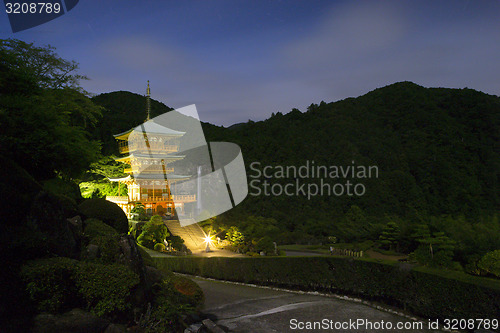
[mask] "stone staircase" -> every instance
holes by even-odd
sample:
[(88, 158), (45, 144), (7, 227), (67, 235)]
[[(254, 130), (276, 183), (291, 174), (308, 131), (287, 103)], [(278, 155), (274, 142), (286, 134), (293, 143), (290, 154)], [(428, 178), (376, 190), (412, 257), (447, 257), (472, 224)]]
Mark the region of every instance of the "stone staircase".
[(169, 231), (172, 235), (179, 236), (184, 240), (184, 243), (188, 249), (192, 251), (192, 253), (199, 252), (205, 250), (206, 244), (203, 239), (206, 237), (205, 233), (201, 227), (197, 223), (193, 223), (187, 226), (183, 227), (180, 224), (178, 220), (165, 220), (165, 223)]

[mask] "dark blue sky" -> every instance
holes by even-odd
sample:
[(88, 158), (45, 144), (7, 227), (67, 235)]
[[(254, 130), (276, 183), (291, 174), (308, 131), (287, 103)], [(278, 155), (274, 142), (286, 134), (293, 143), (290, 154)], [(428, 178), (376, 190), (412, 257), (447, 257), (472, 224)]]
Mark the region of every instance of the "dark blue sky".
[(176, 108), (195, 103), (202, 120), (221, 125), (226, 125), (249, 120), (261, 120), (278, 111), (285, 113), (296, 107), (304, 111), (309, 104), (355, 97), (387, 84), (408, 80), (427, 87), (471, 88), (500, 96), (500, 1), (400, 1), (233, 1), (135, 1), (81, 0), (74, 9), (61, 17), (45, 24), (16, 34), (12, 33), (5, 13), (0, 14), (0, 38), (16, 38), (41, 45), (52, 44), (60, 56), (80, 62), (80, 72), (91, 79), (81, 83), (84, 88), (93, 93), (123, 90), (144, 94), (147, 80), (151, 82), (152, 97)]

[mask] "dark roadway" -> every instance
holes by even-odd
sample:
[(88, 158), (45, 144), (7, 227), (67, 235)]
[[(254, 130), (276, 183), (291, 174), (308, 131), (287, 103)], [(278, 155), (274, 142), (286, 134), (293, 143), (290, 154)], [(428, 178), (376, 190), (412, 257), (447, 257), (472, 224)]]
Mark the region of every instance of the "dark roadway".
[[(395, 328), (398, 322), (415, 325), (415, 320), (354, 301), (341, 299), (335, 297), (316, 294), (295, 292), (210, 280), (199, 278), (192, 278), (205, 292), (205, 303), (203, 312), (212, 314), (217, 317), (216, 324), (227, 328), (232, 332), (252, 333), (277, 332), (318, 332), (322, 331), (337, 332), (441, 332), (427, 329), (427, 321), (423, 321), (423, 329), (417, 327), (399, 330)], [(335, 325), (349, 325), (349, 321), (356, 321), (359, 320), (368, 320), (372, 326), (371, 330), (362, 324), (358, 327), (344, 326), (348, 329), (335, 329)], [(314, 330), (306, 329), (300, 329), (301, 325), (316, 321), (328, 323), (328, 327)], [(383, 320), (386, 329), (376, 328)], [(386, 328), (392, 323), (393, 329)], [(331, 330), (329, 325), (333, 325)]]

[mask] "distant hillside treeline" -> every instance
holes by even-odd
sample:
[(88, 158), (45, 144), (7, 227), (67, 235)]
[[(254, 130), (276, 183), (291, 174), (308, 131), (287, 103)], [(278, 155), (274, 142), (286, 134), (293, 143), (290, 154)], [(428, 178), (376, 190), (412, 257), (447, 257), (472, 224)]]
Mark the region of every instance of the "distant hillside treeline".
[[(117, 91), (96, 96), (91, 99), (96, 104), (104, 107), (103, 116), (98, 127), (94, 131), (93, 136), (102, 142), (102, 153), (106, 155), (114, 154), (118, 155), (118, 146), (113, 135), (123, 132), (142, 123), (146, 118), (146, 98), (140, 95), (124, 91)], [(150, 117), (153, 118), (172, 109), (166, 106), (162, 103), (155, 100), (151, 100), (151, 112)]]
[[(278, 113), (264, 121), (240, 124), (227, 128), (204, 124), (207, 141), (228, 141), (241, 145), (248, 176), (256, 176), (248, 166), (257, 160), (263, 166), (300, 166), (311, 160), (317, 165), (347, 166), (352, 164), (379, 167), (379, 178), (361, 180), (367, 191), (363, 196), (316, 196), (309, 200), (301, 196), (249, 196), (236, 208), (225, 215), (234, 217), (252, 215), (273, 217), (290, 230), (298, 230), (317, 235), (348, 235), (352, 232), (360, 235), (380, 232), (380, 227), (371, 227), (372, 223), (382, 225), (389, 219), (402, 219), (425, 224), (430, 216), (461, 216), (472, 221), (493, 216), (499, 207), (500, 137), (500, 98), (469, 89), (424, 88), (408, 81), (375, 90), (363, 96), (330, 103), (311, 104), (305, 113), (295, 109), (285, 115)], [(118, 133), (140, 123), (145, 117), (145, 97), (125, 92), (116, 92), (97, 96), (92, 101), (106, 108), (99, 128), (104, 145), (110, 153), (116, 145), (109, 134)], [(153, 116), (171, 110), (166, 105), (152, 101)], [(294, 179), (266, 179), (271, 183), (277, 182), (283, 184), (295, 181)]]

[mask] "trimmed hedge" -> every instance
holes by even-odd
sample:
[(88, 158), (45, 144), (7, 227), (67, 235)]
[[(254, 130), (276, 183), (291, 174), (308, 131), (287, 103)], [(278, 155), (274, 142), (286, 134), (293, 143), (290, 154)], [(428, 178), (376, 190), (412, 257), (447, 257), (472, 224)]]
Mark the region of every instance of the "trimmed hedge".
[(154, 257), (157, 268), (172, 271), (224, 280), (275, 286), (294, 289), (324, 291), (364, 297), (362, 298), (379, 301), (408, 310), (415, 314), (429, 318), (496, 318), (500, 312), (500, 281), (470, 276), (460, 272), (431, 270), (421, 267), (415, 268), (405, 263), (383, 262), (361, 259), (330, 257), (271, 257), (249, 258), (229, 258), (219, 257), (209, 258), (193, 257), (189, 258), (177, 257), (170, 258)]
[(166, 250), (164, 249), (166, 248), (164, 244), (162, 243), (156, 243), (154, 246), (154, 250), (157, 251), (161, 252)]

